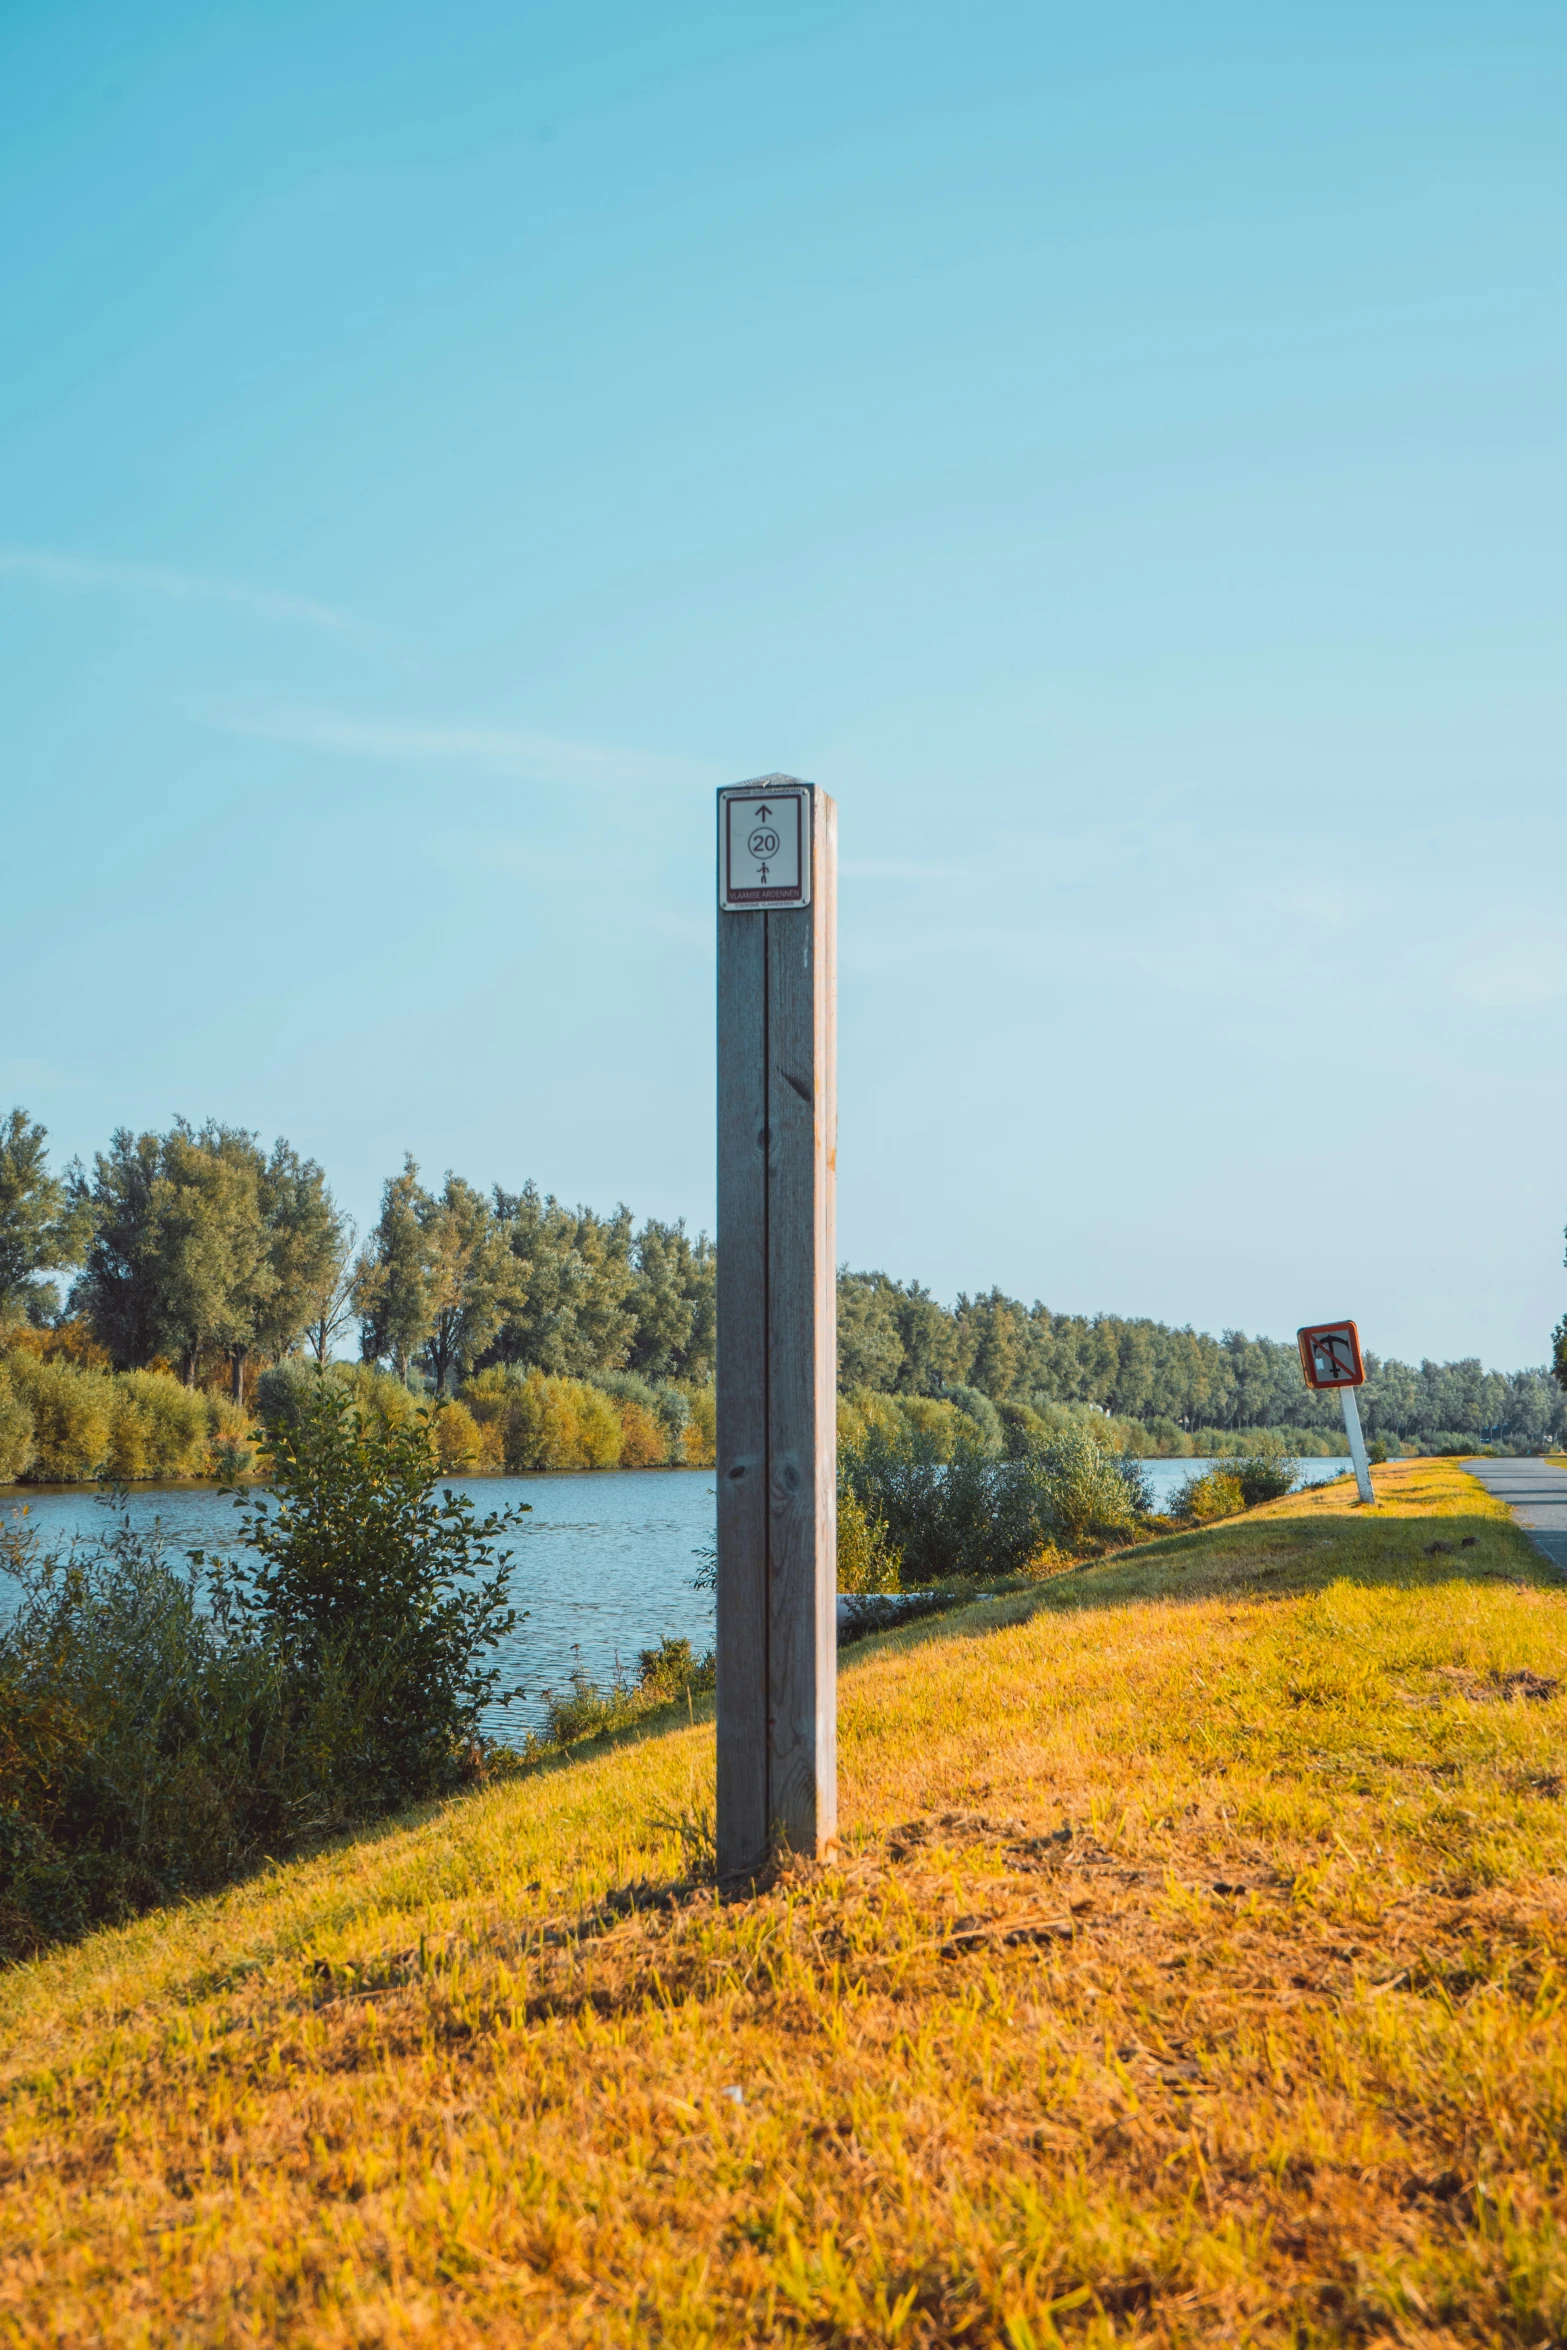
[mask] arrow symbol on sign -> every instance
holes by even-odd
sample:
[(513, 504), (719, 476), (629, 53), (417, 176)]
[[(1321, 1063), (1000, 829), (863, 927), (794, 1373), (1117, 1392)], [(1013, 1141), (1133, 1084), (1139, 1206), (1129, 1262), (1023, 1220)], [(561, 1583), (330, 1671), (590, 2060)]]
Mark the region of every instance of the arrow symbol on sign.
[(756, 814), (759, 819), (765, 819), (769, 817), (771, 813), (769, 807), (764, 804), (756, 810)]

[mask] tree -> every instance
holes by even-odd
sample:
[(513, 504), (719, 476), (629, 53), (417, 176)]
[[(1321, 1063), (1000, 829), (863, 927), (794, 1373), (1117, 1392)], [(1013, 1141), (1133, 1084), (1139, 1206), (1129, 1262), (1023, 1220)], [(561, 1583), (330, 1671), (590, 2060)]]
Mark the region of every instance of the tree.
[(904, 1364), (904, 1349), (897, 1318), (898, 1286), (882, 1272), (853, 1272), (844, 1267), (838, 1274), (838, 1373), (840, 1386), (846, 1389), (867, 1388), (886, 1393), (896, 1389)]
[(243, 1327), (245, 1287), (257, 1288), (261, 1236), (256, 1167), (241, 1146), (250, 1139), (210, 1124), (200, 1135), (183, 1119), (164, 1135), (116, 1130), (108, 1152), (96, 1155), (91, 1190), (82, 1189), (93, 1213), (93, 1234), (71, 1302), (87, 1319), (118, 1367), (138, 1367), (164, 1351), (182, 1360), (187, 1383), (193, 1386), (204, 1345), (228, 1347)]
[(434, 1204), (419, 1182), (417, 1164), (409, 1153), (400, 1174), (387, 1179), (383, 1189), (380, 1215), (370, 1237), (367, 1267), (360, 1286), (361, 1352), (365, 1361), (389, 1359), (406, 1385), (415, 1356), (430, 1332), (433, 1316), (422, 1213)]
[(899, 1286), (895, 1312), (903, 1353), (903, 1364), (897, 1379), (899, 1392), (931, 1395), (966, 1381), (970, 1362), (955, 1318), (917, 1281)]
[(996, 1288), (972, 1300), (960, 1295), (954, 1317), (968, 1361), (965, 1381), (997, 1402), (1013, 1395), (1022, 1363), (1028, 1319), (1022, 1306)]
[(182, 1360), (187, 1387), (195, 1385), (204, 1347), (231, 1354), (242, 1346), (271, 1299), (274, 1282), (267, 1256), (260, 1193), (263, 1161), (251, 1135), (210, 1122), (199, 1132), (178, 1119), (162, 1144), (160, 1169), (152, 1188), (153, 1253), (163, 1344)]
[(74, 1264), (88, 1237), (91, 1215), (70, 1177), (56, 1178), (47, 1171), (46, 1128), (30, 1121), (25, 1110), (14, 1106), (0, 1126), (0, 1322), (22, 1318), (39, 1319), (58, 1308), (58, 1292), (38, 1275)]
[(324, 1369), (331, 1358), (335, 1342), (344, 1335), (359, 1313), (362, 1288), (372, 1268), (372, 1259), (358, 1250), (358, 1228), (351, 1216), (340, 1212), (336, 1219), (333, 1246), (319, 1279), (308, 1295), (308, 1312), (304, 1327), (305, 1340), (320, 1369)]
[[(308, 1331), (325, 1287), (334, 1279), (341, 1251), (343, 1222), (333, 1202), (321, 1167), (279, 1138), (269, 1158), (255, 1168), (262, 1243), (246, 1284), (238, 1288), (236, 1328), (231, 1344), (234, 1401), (243, 1402), (243, 1367), (250, 1353), (274, 1361), (290, 1351)], [(254, 1138), (243, 1138), (254, 1149)]]
[(712, 1376), (716, 1325), (716, 1253), (704, 1232), (692, 1243), (681, 1218), (671, 1225), (650, 1218), (636, 1236), (632, 1250), (633, 1277), (629, 1301), (635, 1324), (626, 1366), (649, 1381), (684, 1379), (703, 1383)]
[(497, 1187), (493, 1196), (496, 1217), (521, 1272), (514, 1298), (487, 1354), (488, 1362), (525, 1364), (555, 1375), (578, 1376), (624, 1367), (636, 1329), (631, 1213), (624, 1206), (605, 1219), (582, 1207), (573, 1212), (529, 1182), (515, 1195)]
[(427, 1327), (423, 1350), (439, 1397), (489, 1346), (521, 1287), (520, 1268), (486, 1198), (448, 1171), (439, 1200), (421, 1200), (415, 1211), (424, 1236)]
[(264, 1155), (254, 1134), (210, 1120), (199, 1130), (179, 1118), (166, 1135), (115, 1132), (108, 1153), (97, 1155), (91, 1189), (78, 1180), (80, 1203), (92, 1213), (92, 1237), (72, 1300), (119, 1366), (137, 1366), (164, 1352), (181, 1361), (188, 1385), (195, 1384), (203, 1357), (217, 1351), (229, 1357), (236, 1400), (242, 1399), (245, 1362), (254, 1354), (274, 1359), (297, 1345), (332, 1257), (338, 1221), (321, 1169), (281, 1139)]
[(151, 1132), (136, 1137), (123, 1127), (114, 1131), (107, 1151), (96, 1154), (90, 1188), (82, 1175), (76, 1178), (77, 1204), (92, 1217), (92, 1234), (70, 1302), (73, 1311), (83, 1314), (117, 1368), (144, 1366), (162, 1346), (163, 1320), (156, 1257), (153, 1199), (161, 1155), (161, 1139)]

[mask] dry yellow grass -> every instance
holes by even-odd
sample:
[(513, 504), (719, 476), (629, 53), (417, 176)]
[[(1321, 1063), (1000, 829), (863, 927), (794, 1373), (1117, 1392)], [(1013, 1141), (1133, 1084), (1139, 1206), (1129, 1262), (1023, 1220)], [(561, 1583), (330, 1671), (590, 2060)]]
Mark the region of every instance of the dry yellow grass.
[(845, 1858), (735, 1901), (688, 1882), (679, 1818), (709, 1801), (712, 1733), (701, 1721), (464, 1801), (177, 1915), (163, 1915), (14, 1973), (0, 1985), (5, 2102), (0, 2338), (17, 2343), (405, 2345), (811, 2343), (1548, 2344), (1567, 2332), (1564, 1730), (1567, 1598), (1497, 1505), (1451, 1463), (1378, 1469), (1379, 1509), (1352, 1513), (1341, 1485), (863, 1650), (842, 1676)]

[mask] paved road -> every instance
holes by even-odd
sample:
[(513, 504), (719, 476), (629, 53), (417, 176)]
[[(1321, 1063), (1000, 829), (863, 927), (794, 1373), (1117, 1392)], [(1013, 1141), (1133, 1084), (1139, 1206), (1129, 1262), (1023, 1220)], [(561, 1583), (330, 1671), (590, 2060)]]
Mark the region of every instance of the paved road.
[(1542, 1552), (1567, 1577), (1567, 1471), (1535, 1458), (1470, 1459), (1463, 1465), (1495, 1496), (1507, 1503), (1515, 1520)]

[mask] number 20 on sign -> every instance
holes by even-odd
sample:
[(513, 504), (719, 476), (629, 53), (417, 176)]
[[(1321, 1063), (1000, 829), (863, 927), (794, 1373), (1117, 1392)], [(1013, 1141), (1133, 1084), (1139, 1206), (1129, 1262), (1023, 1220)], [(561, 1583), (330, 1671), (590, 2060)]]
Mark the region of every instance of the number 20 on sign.
[(793, 782), (770, 790), (756, 786), (726, 789), (720, 799), (720, 908), (726, 910), (804, 907), (811, 900), (813, 788)]

